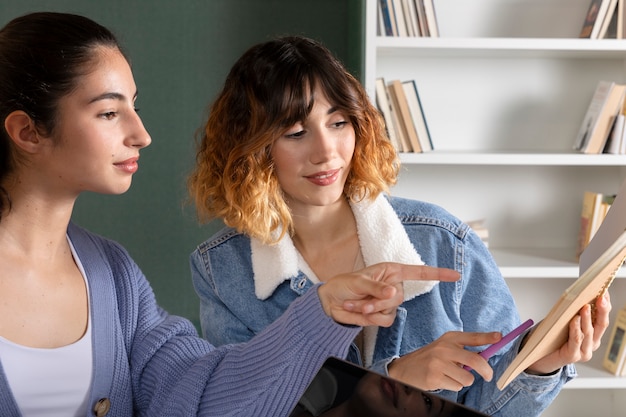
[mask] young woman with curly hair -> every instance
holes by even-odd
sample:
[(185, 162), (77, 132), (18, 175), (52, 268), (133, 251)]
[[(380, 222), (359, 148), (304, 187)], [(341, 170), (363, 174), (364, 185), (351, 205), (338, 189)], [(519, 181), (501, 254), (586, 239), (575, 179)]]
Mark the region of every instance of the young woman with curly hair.
[[(399, 169), (398, 158), (386, 135), (382, 118), (369, 100), (364, 88), (321, 43), (300, 36), (278, 38), (251, 47), (234, 65), (211, 108), (200, 142), (195, 169), (189, 179), (189, 188), (201, 219), (222, 218), (226, 227), (201, 244), (191, 256), (192, 278), (201, 302), (201, 323), (204, 336), (217, 346), (248, 340), (278, 318), (290, 304), (335, 274), (386, 261), (430, 265), (457, 270), (462, 276), (458, 282), (404, 282), (404, 300), (391, 327), (367, 326), (355, 339), (347, 358), (417, 387), (436, 392), (493, 416), (538, 416), (575, 372), (572, 362), (589, 360), (607, 326), (610, 303), (605, 298), (600, 318), (593, 322), (587, 307), (571, 323), (569, 342), (535, 363), (503, 391), (497, 389), (494, 376), (503, 372), (519, 349), (522, 337), (487, 361), (475, 353), (481, 346), (495, 342), (521, 322), (512, 297), (489, 251), (468, 226), (440, 207), (424, 202), (393, 197), (387, 192), (395, 184)], [(462, 368), (467, 364), (474, 372)]]

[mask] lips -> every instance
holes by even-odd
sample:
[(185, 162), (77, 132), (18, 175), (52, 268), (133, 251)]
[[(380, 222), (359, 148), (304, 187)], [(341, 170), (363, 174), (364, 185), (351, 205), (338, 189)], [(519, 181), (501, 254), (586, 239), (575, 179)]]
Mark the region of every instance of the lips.
[(394, 407), (398, 407), (398, 397), (397, 388), (396, 384), (392, 381), (386, 378), (381, 378), (381, 388), (386, 398), (392, 403)]
[(138, 170), (138, 164), (137, 162), (139, 158), (138, 157), (134, 157), (128, 159), (124, 161), (114, 163), (114, 166), (125, 172), (133, 174), (134, 173)]
[(337, 181), (339, 174), (341, 170), (339, 168), (334, 170), (325, 171), (314, 173), (316, 174), (309, 175), (304, 177), (314, 184), (322, 186), (330, 185)]

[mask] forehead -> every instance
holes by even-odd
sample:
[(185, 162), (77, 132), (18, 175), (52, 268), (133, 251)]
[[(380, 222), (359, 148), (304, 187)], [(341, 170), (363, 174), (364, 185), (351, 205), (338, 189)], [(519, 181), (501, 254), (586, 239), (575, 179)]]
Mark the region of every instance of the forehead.
[(85, 104), (87, 104), (95, 97), (110, 93), (116, 93), (131, 98), (136, 94), (136, 88), (131, 69), (129, 63), (120, 51), (116, 48), (104, 47), (99, 47), (94, 50), (93, 55), (81, 74), (77, 79), (76, 88), (66, 97), (69, 99), (77, 99)]

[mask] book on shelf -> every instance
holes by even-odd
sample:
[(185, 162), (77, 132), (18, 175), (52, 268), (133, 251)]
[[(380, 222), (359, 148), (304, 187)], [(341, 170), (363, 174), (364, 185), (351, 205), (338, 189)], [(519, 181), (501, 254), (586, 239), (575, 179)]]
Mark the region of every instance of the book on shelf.
[(379, 110), (383, 117), (388, 137), (390, 141), (394, 146), (398, 152), (402, 152), (402, 146), (397, 136), (395, 129), (395, 124), (393, 120), (392, 109), (389, 96), (388, 94), (384, 77), (378, 77), (375, 82), (376, 92), (375, 90), (376, 103)]
[(402, 0), (391, 0), (393, 12), (393, 15), (395, 19), (395, 23), (397, 28), (397, 36), (402, 37), (407, 37), (408, 35), (407, 29), (406, 20), (404, 13), (402, 4)]
[(568, 329), (569, 323), (578, 313), (583, 306), (589, 304), (593, 307), (595, 300), (605, 292), (613, 281), (614, 277), (626, 258), (626, 181), (624, 181), (619, 190), (611, 208), (608, 212), (605, 219), (588, 245), (580, 256), (579, 265), (579, 278), (565, 290), (544, 318), (527, 336), (518, 354), (497, 381), (498, 388), (503, 389), (518, 375), (538, 360), (560, 348), (568, 340)]
[(621, 376), (626, 376), (626, 305), (617, 314), (610, 335), (603, 360), (603, 367), (614, 375)]
[(413, 123), (407, 101), (401, 81), (397, 80), (390, 81), (387, 85), (389, 94), (391, 98), (392, 107), (398, 111), (396, 112), (401, 132), (400, 136), (405, 138), (403, 143), (408, 142), (407, 150), (404, 152), (422, 152), (421, 146), (418, 139), (414, 123)]
[(421, 36), (417, 15), (416, 5), (414, 0), (401, 0), (402, 4), (403, 11), (407, 28), (407, 35), (410, 37), (417, 37)]
[(435, 8), (434, 4), (434, 0), (418, 0), (423, 2), (426, 16), (426, 20), (429, 32), (429, 37), (439, 37), (439, 31)]
[(383, 26), (380, 31), (381, 35), (390, 36), (397, 36), (397, 28), (393, 12), (393, 6), (391, 0), (379, 0), (378, 3), (379, 8), (379, 12), (382, 18)]
[[(616, 22), (617, 12), (618, 0), (610, 0), (609, 4), (604, 17), (602, 23), (600, 30), (598, 34), (598, 39), (602, 39), (610, 37), (616, 37)], [(610, 26), (614, 29), (609, 30)]]
[(605, 17), (611, 3), (616, 0), (591, 0), (583, 24), (581, 31), (579, 35), (580, 38), (599, 39), (599, 35), (603, 25)]
[(399, 111), (399, 106), (396, 98), (391, 89), (385, 84), (385, 90), (387, 93), (390, 111), (391, 123), (393, 125), (393, 129), (398, 147), (398, 152), (413, 152), (409, 141), (401, 122)]
[(626, 29), (625, 24), (626, 0), (614, 0), (614, 4), (610, 4), (609, 8), (598, 37), (600, 39), (626, 39), (625, 32)]
[(486, 223), (485, 219), (479, 219), (475, 220), (466, 222), (467, 224), (476, 234), (487, 247), (489, 246), (488, 242), (489, 238), (489, 232)]
[(615, 118), (610, 134), (604, 149), (602, 153), (613, 154), (621, 154), (621, 143), (623, 139), (624, 131), (624, 126), (626, 119), (625, 115), (620, 112)]
[(392, 84), (388, 81), (385, 87), (388, 95), (391, 112), (392, 121), (397, 139), (400, 146), (399, 149), (400, 152), (412, 152), (413, 150), (404, 125), (400, 111), (400, 105), (393, 89), (389, 87)]
[(612, 128), (610, 136), (604, 149), (604, 153), (613, 154), (626, 154), (626, 95), (621, 107), (621, 110), (615, 118)]
[(588, 154), (599, 154), (603, 152), (614, 122), (622, 107), (626, 90), (626, 85), (618, 84), (612, 81), (600, 80), (597, 85), (578, 132), (574, 147), (574, 150)]
[(439, 37), (439, 31), (433, 0), (377, 0), (378, 22), (378, 35), (383, 36), (410, 37)]
[(589, 191), (585, 191), (583, 194), (582, 206), (576, 254), (577, 261), (588, 244), (592, 235), (592, 232), (596, 227), (594, 223), (598, 221), (598, 214), (600, 211), (600, 207), (602, 195), (603, 194)]
[(576, 258), (578, 260), (582, 252), (587, 246), (597, 231), (604, 219), (615, 198), (615, 195), (608, 195), (601, 193), (586, 191), (583, 194), (583, 199), (580, 220), (580, 226), (577, 245)]
[(425, 37), (429, 37), (430, 35), (424, 4), (423, 0), (414, 0), (413, 2), (415, 5), (418, 20), (418, 24), (420, 31), (420, 36)]
[(419, 95), (415, 80), (401, 82), (407, 99), (412, 121), (415, 127), (418, 139), (422, 152), (428, 152), (434, 149), (430, 133)]
[(617, 12), (616, 25), (616, 39), (626, 39), (626, 26), (625, 22), (626, 4), (626, 0), (618, 0)]

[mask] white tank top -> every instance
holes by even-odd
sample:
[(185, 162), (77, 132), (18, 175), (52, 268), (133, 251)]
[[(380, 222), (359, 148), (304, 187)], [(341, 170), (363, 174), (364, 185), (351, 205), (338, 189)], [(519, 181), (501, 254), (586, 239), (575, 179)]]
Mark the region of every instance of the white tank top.
[[(13, 395), (23, 416), (28, 417), (62, 417), (87, 415), (88, 399), (92, 375), (92, 356), (91, 321), (88, 313), (87, 330), (81, 339), (67, 346), (49, 349), (22, 346), (0, 337), (0, 360)], [(70, 246), (75, 260), (85, 281), (89, 301), (89, 290), (83, 267), (70, 242)]]

